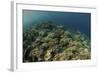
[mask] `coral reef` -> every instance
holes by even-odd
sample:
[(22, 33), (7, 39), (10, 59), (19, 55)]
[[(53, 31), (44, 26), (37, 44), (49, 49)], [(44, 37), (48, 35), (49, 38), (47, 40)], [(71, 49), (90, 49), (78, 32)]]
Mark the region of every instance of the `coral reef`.
[(79, 31), (75, 31), (75, 33), (74, 33), (70, 31), (65, 28), (64, 27), (63, 25), (59, 25), (55, 24), (52, 22), (43, 22), (33, 25), (32, 26), (30, 29), (25, 29), (24, 27), (23, 34), (23, 62), (34, 62), (51, 61), (55, 61), (72, 60), (86, 60), (91, 58), (91, 51), (90, 38), (88, 37), (84, 34)]

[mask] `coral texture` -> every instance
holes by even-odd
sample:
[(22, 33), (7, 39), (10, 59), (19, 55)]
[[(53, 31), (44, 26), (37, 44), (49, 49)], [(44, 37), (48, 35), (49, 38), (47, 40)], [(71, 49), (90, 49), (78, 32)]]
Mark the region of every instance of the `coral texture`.
[(89, 38), (84, 34), (79, 31), (76, 31), (72, 32), (65, 28), (64, 27), (63, 25), (58, 25), (51, 22), (43, 22), (41, 23), (37, 23), (39, 24), (32, 25), (32, 27), (28, 29), (24, 28), (23, 29), (23, 62), (34, 62), (51, 61), (55, 61), (72, 60), (86, 60), (91, 58), (91, 53), (90, 38)]

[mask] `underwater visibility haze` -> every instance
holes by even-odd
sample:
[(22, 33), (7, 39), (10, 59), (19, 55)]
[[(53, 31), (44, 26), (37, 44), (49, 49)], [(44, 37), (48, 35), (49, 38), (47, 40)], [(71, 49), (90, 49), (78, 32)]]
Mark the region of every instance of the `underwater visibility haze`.
[(63, 12), (49, 11), (45, 11), (27, 10), (23, 10), (23, 62), (37, 62), (52, 61), (75, 60), (86, 60), (91, 59), (91, 14), (89, 13), (70, 12)]

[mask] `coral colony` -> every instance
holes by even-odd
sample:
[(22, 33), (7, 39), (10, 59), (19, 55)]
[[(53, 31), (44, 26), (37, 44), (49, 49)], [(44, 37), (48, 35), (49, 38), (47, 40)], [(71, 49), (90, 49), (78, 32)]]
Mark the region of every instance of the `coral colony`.
[(44, 22), (38, 23), (34, 25), (30, 28), (29, 29), (23, 28), (23, 62), (35, 62), (52, 61), (62, 61), (67, 60), (65, 61), (70, 60), (86, 60), (91, 58), (91, 47), (90, 40), (86, 35), (79, 31), (76, 31), (72, 32), (69, 30), (63, 27), (65, 26), (61, 25), (58, 25), (52, 22), (48, 21)]

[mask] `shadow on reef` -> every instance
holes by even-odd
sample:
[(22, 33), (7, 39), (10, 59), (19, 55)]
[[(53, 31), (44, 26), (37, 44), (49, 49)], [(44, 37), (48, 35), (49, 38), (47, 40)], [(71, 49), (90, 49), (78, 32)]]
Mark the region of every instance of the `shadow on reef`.
[(72, 60), (84, 60), (89, 59), (91, 58), (91, 54), (90, 39), (86, 37), (87, 36), (79, 31), (75, 31), (75, 33), (70, 32), (69, 30), (65, 29), (63, 25), (58, 25), (51, 22), (41, 22), (43, 23), (39, 23), (34, 25), (29, 29), (27, 29), (23, 28), (23, 62), (34, 62), (51, 61), (55, 61)]

